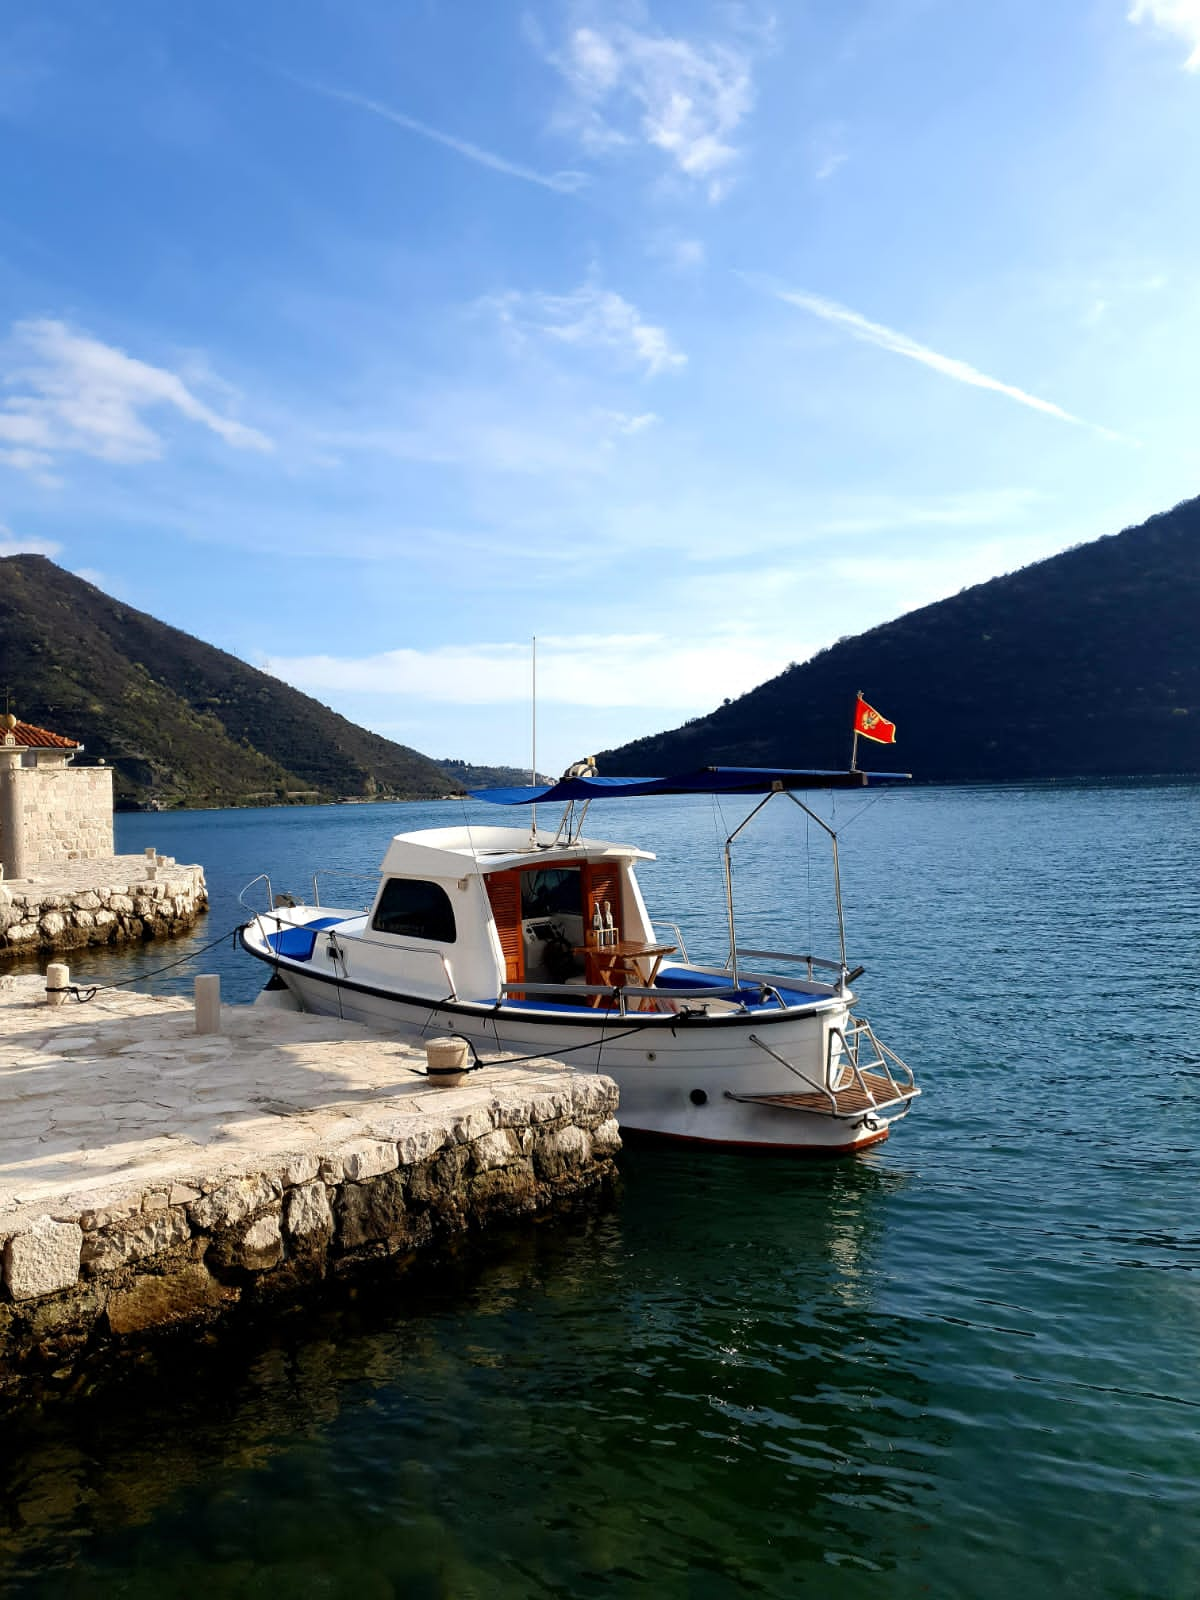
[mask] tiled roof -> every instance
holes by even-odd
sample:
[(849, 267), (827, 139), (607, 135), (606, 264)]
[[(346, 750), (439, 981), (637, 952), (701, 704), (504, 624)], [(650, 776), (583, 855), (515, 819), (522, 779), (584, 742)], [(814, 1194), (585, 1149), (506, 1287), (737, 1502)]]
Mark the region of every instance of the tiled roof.
[(36, 726), (17, 721), (11, 729), (0, 724), (0, 740), (11, 732), (15, 744), (22, 747), (76, 749), (81, 747), (78, 741), (61, 736)]

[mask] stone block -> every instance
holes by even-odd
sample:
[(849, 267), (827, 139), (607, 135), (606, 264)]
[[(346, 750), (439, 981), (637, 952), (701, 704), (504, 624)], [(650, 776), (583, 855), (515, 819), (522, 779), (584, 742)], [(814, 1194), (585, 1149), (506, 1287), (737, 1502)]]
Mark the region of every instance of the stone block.
[(540, 1177), (554, 1179), (580, 1166), (587, 1161), (591, 1153), (591, 1141), (587, 1133), (572, 1124), (561, 1128), (548, 1130), (536, 1139), (533, 1155), (535, 1169)]
[(313, 1154), (299, 1154), (286, 1158), (279, 1174), (284, 1189), (306, 1185), (317, 1177), (320, 1165), (319, 1159)]
[(261, 1217), (251, 1224), (242, 1238), (238, 1263), (245, 1269), (251, 1271), (263, 1271), (276, 1266), (282, 1258), (283, 1248), (279, 1213), (273, 1212)]
[(366, 1140), (346, 1147), (340, 1152), (345, 1180), (352, 1182), (360, 1182), (396, 1169), (398, 1162), (397, 1146), (390, 1141)]
[(523, 1162), (518, 1165), (495, 1169), (479, 1174), (470, 1180), (468, 1187), (468, 1203), (477, 1223), (483, 1222), (491, 1216), (515, 1216), (535, 1210), (538, 1204), (538, 1185), (528, 1162)]
[(192, 1204), (189, 1209), (194, 1225), (204, 1230), (234, 1227), (280, 1196), (282, 1187), (277, 1179), (264, 1174), (229, 1179)]
[(4, 1278), (13, 1300), (23, 1300), (57, 1292), (73, 1286), (78, 1281), (83, 1233), (76, 1222), (58, 1222), (47, 1215), (37, 1219), (28, 1230), (11, 1236), (7, 1242), (4, 1254)]
[(455, 1119), (451, 1125), (450, 1132), (452, 1138), (457, 1142), (466, 1144), (474, 1142), (495, 1127), (499, 1108), (489, 1107), (475, 1107), (464, 1115)]
[(131, 1262), (162, 1253), (188, 1241), (192, 1235), (186, 1211), (182, 1208), (170, 1208), (151, 1212), (85, 1235), (80, 1259), (95, 1273), (112, 1271)]
[(389, 1122), (376, 1124), (374, 1129), (396, 1143), (398, 1164), (404, 1167), (414, 1166), (429, 1159), (451, 1141), (449, 1126), (441, 1123), (431, 1123), (422, 1117), (404, 1116)]
[(610, 1117), (600, 1124), (591, 1135), (593, 1156), (597, 1158), (606, 1158), (617, 1154), (622, 1147), (619, 1125), (616, 1119)]
[(451, 1203), (459, 1192), (468, 1161), (468, 1147), (455, 1144), (443, 1150), (433, 1159), (414, 1166), (409, 1173), (409, 1195), (414, 1203), (422, 1205)]
[(530, 1102), (528, 1120), (532, 1123), (542, 1123), (560, 1120), (568, 1115), (571, 1109), (571, 1095), (569, 1089), (565, 1087), (544, 1092), (533, 1097)]
[(360, 1184), (347, 1183), (338, 1193), (337, 1218), (339, 1239), (344, 1248), (353, 1249), (372, 1243), (382, 1243), (408, 1233), (408, 1221), (403, 1182), (398, 1173), (389, 1173)]
[(107, 1320), (112, 1333), (121, 1336), (198, 1319), (237, 1300), (240, 1291), (221, 1284), (214, 1279), (202, 1262), (186, 1262), (170, 1273), (141, 1275), (128, 1286), (111, 1292), (107, 1304)]
[(294, 1239), (312, 1241), (315, 1237), (332, 1235), (333, 1217), (326, 1187), (322, 1182), (310, 1182), (289, 1191), (285, 1197), (283, 1209), (284, 1229)]
[(612, 1080), (605, 1077), (590, 1077), (580, 1076), (573, 1079), (571, 1087), (571, 1105), (574, 1116), (579, 1119), (594, 1118), (605, 1118), (615, 1110), (617, 1102), (617, 1090)]
[(80, 1208), (78, 1222), (85, 1233), (107, 1227), (114, 1223), (136, 1215), (141, 1210), (141, 1194), (110, 1190), (91, 1194), (89, 1204)]
[(482, 1172), (506, 1166), (522, 1158), (519, 1141), (512, 1128), (495, 1129), (476, 1141), (471, 1147), (472, 1164), (475, 1172)]

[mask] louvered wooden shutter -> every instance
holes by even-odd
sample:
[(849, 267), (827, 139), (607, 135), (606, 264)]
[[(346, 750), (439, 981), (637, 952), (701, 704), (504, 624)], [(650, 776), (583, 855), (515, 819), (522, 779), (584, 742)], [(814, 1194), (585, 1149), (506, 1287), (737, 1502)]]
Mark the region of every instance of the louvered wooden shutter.
[(523, 950), (521, 924), (520, 871), (513, 870), (486, 875), (484, 879), (506, 964), (506, 982), (519, 982), (523, 977)]
[(594, 926), (593, 919), (598, 907), (603, 918), (605, 900), (610, 903), (617, 939), (622, 939), (621, 873), (618, 867), (597, 863), (585, 865), (585, 939), (590, 940)]

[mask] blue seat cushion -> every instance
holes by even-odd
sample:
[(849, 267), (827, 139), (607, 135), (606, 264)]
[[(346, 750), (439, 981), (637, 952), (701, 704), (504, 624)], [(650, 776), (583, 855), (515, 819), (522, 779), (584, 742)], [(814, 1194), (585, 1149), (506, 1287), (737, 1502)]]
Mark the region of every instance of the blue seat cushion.
[(311, 960), (315, 946), (317, 932), (339, 924), (344, 919), (336, 917), (322, 917), (303, 925), (286, 928), (267, 936), (267, 944), (281, 957), (302, 962)]

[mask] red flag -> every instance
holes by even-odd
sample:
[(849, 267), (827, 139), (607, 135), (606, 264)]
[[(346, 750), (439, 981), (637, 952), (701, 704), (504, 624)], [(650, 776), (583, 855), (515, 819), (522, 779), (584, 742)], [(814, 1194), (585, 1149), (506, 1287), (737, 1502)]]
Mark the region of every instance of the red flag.
[(858, 693), (854, 716), (854, 733), (877, 742), (893, 744), (897, 741), (895, 724), (885, 719), (865, 701), (861, 693)]

